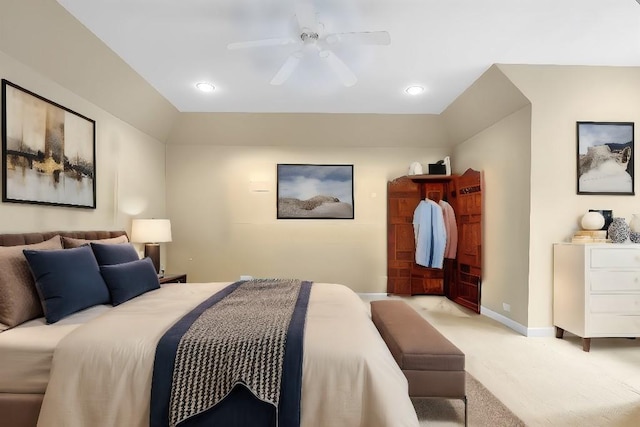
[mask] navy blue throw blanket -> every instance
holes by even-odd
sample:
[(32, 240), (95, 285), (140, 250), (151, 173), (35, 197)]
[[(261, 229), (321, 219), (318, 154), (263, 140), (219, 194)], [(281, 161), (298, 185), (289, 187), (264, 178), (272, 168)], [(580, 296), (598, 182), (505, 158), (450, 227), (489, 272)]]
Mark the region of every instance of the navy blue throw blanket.
[(159, 341), (156, 351), (152, 380), (150, 418), (150, 427), (250, 426), (299, 427), (302, 375), (304, 329), (311, 286), (311, 282), (279, 279), (260, 279), (237, 282), (224, 288), (202, 303), (172, 326)]

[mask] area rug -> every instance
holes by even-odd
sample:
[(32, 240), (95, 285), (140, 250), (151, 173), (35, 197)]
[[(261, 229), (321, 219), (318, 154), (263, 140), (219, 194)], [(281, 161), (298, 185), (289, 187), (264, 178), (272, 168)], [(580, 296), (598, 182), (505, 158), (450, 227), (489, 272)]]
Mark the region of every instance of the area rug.
[[(468, 402), (468, 426), (485, 427), (517, 427), (526, 425), (517, 417), (477, 380), (467, 372), (466, 377), (466, 386)], [(464, 404), (462, 400), (436, 399), (412, 399), (415, 408), (420, 422), (420, 426), (464, 426)]]

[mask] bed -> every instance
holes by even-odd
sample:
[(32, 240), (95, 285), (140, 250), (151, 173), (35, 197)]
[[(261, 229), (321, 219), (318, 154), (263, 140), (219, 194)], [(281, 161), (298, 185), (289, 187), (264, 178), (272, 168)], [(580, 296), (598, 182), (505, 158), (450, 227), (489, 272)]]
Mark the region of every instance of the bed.
[[(47, 325), (44, 318), (32, 319), (0, 333), (0, 418), (17, 427), (82, 426), (149, 426), (151, 388), (156, 347), (165, 332), (181, 318), (212, 295), (235, 285), (226, 283), (166, 284), (114, 307), (109, 304), (99, 304), (69, 315), (55, 323)], [(314, 283), (310, 289), (304, 336), (300, 426), (418, 426), (417, 416), (408, 396), (406, 380), (369, 318), (366, 308), (355, 293), (341, 284)], [(0, 246), (22, 245), (43, 242), (58, 234), (78, 239), (113, 239), (126, 234), (121, 231), (0, 235)]]

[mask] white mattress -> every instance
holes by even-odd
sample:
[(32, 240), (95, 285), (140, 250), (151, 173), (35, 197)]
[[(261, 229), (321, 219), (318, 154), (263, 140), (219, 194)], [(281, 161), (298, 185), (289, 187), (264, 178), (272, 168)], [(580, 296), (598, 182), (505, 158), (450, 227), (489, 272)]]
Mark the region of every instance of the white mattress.
[(74, 314), (52, 325), (47, 325), (44, 318), (35, 319), (13, 328), (0, 333), (0, 393), (44, 393), (49, 379), (52, 359), (54, 350), (60, 341), (79, 326), (111, 309), (111, 305), (98, 305)]

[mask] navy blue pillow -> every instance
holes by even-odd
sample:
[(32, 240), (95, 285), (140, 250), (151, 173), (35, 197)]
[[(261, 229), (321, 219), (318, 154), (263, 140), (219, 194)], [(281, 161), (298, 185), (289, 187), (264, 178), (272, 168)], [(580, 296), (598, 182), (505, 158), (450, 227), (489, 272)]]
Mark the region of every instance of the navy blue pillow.
[(109, 290), (111, 297), (112, 304), (116, 306), (142, 294), (160, 287), (159, 280), (154, 265), (150, 258), (144, 258), (139, 260), (113, 265), (108, 265), (100, 266), (100, 271)]
[(23, 250), (34, 278), (47, 323), (54, 323), (71, 314), (89, 307), (110, 302), (108, 289), (100, 273), (99, 266), (89, 245), (71, 249), (51, 250)]
[(100, 266), (119, 264), (139, 260), (139, 255), (131, 243), (111, 244), (104, 244), (91, 242), (90, 245), (97, 261)]

